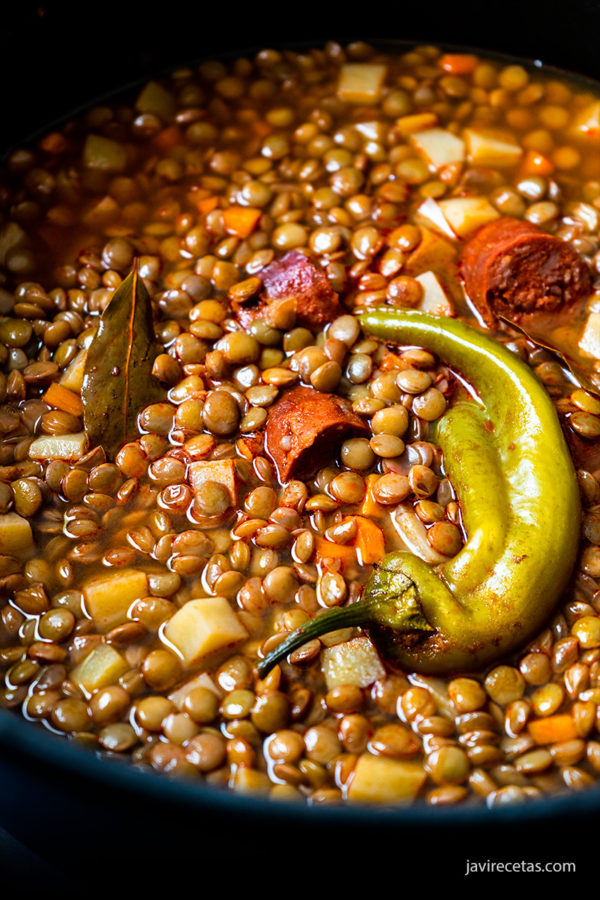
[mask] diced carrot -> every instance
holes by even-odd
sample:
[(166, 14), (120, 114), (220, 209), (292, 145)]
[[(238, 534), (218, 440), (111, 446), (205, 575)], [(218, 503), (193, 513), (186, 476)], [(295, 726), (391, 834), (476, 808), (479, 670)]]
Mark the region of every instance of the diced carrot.
[(58, 383), (52, 383), (48, 388), (43, 397), (44, 401), (54, 408), (61, 410), (76, 416), (80, 416), (83, 412), (83, 406), (81, 398), (74, 392)]
[(254, 131), (257, 136), (262, 138), (266, 137), (271, 134), (273, 129), (268, 123), (263, 120), (259, 118), (254, 121), (252, 125)]
[(153, 143), (154, 147), (162, 152), (166, 152), (170, 149), (183, 143), (183, 133), (178, 125), (171, 125), (159, 132), (153, 139)]
[(367, 475), (366, 482), (366, 491), (360, 509), (360, 515), (373, 518), (380, 518), (384, 517), (386, 513), (385, 509), (375, 498), (373, 492), (373, 488), (379, 476), (375, 474)]
[(407, 135), (415, 133), (419, 131), (434, 127), (438, 123), (438, 118), (437, 114), (430, 112), (419, 113), (411, 114), (398, 118), (395, 123), (395, 128), (403, 135)]
[(448, 73), (455, 75), (467, 75), (472, 74), (478, 64), (478, 60), (476, 56), (469, 54), (452, 54), (448, 53), (443, 55), (438, 62), (441, 68)]
[(192, 487), (196, 491), (204, 484), (208, 481), (217, 482), (225, 486), (231, 498), (232, 505), (237, 504), (237, 484), (235, 464), (235, 460), (218, 460), (206, 461), (202, 460), (191, 463), (189, 467), (189, 476)]
[(316, 541), (316, 561), (319, 562), (326, 558), (339, 559), (344, 563), (349, 563), (351, 564), (356, 562), (356, 552), (353, 544), (340, 544), (327, 540), (323, 537), (317, 536)]
[(260, 455), (264, 452), (264, 441), (262, 435), (258, 434), (238, 439), (236, 442), (236, 448), (238, 453), (245, 459), (251, 460)]
[(528, 728), (531, 735), (537, 744), (548, 744), (567, 741), (575, 739), (579, 736), (573, 719), (570, 714), (560, 714), (552, 716), (533, 720), (529, 723)]
[(357, 535), (354, 541), (354, 545), (356, 549), (358, 561), (363, 565), (379, 562), (385, 554), (385, 540), (383, 532), (377, 525), (368, 518), (360, 516), (354, 516), (347, 519), (354, 519), (357, 525)]
[(398, 355), (392, 352), (386, 352), (381, 361), (378, 368), (383, 372), (402, 369), (408, 367)]
[(219, 201), (219, 197), (212, 195), (197, 200), (196, 203), (198, 209), (201, 214), (204, 215), (212, 211), (218, 207)]
[(67, 139), (59, 132), (51, 132), (40, 140), (39, 147), (44, 151), (53, 154), (58, 154), (62, 153), (67, 149), (68, 145)]
[(223, 223), (227, 233), (243, 238), (248, 237), (254, 229), (263, 212), (259, 209), (234, 205), (229, 207), (223, 211)]
[(519, 171), (521, 177), (525, 177), (535, 175), (541, 175), (543, 176), (551, 174), (554, 170), (554, 165), (548, 158), (531, 148), (525, 155), (521, 164)]

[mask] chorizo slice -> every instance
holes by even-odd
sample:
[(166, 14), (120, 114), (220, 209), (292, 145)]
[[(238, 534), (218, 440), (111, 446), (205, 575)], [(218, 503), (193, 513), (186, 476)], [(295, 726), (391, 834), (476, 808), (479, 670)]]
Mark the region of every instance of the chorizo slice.
[(280, 481), (284, 483), (292, 479), (307, 477), (313, 474), (334, 456), (342, 442), (349, 437), (369, 435), (369, 429), (362, 419), (353, 412), (349, 403), (337, 395), (325, 393), (307, 387), (299, 386), (288, 391), (270, 410), (265, 433), (265, 448), (276, 467)]
[(332, 288), (324, 271), (303, 253), (294, 250), (288, 252), (278, 260), (265, 267), (257, 276), (263, 281), (263, 290), (259, 296), (246, 303), (238, 302), (233, 304), (234, 312), (239, 323), (246, 329), (255, 318), (263, 317), (269, 304), (276, 301), (294, 300), (296, 315), (296, 324), (316, 332), (345, 312), (336, 293)]
[(496, 327), (499, 314), (517, 322), (524, 314), (539, 311), (552, 312), (565, 305), (572, 305), (585, 298), (591, 288), (591, 276), (587, 264), (571, 245), (558, 237), (545, 233), (532, 223), (504, 216), (482, 227), (465, 246), (460, 261), (460, 273), (468, 296), (489, 327)]

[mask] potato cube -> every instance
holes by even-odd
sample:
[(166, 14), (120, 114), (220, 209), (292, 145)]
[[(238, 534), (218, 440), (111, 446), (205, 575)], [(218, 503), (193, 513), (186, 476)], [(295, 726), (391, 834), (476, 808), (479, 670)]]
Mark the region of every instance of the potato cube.
[(450, 226), (437, 201), (432, 198), (427, 198), (418, 208), (415, 215), (416, 221), (419, 225), (422, 225), (452, 240), (456, 240), (457, 236)]
[(425, 312), (446, 316), (452, 316), (454, 313), (454, 308), (437, 276), (432, 271), (428, 271), (416, 276), (415, 280), (419, 282), (423, 288), (423, 296), (419, 304), (419, 309)]
[(169, 698), (181, 712), (183, 709), (185, 700), (189, 693), (195, 689), (201, 687), (213, 691), (220, 699), (224, 693), (220, 687), (216, 684), (208, 673), (203, 672), (191, 679), (179, 688), (170, 694)]
[(600, 359), (600, 312), (592, 311), (587, 317), (579, 342), (579, 348), (585, 353), (596, 359)]
[(379, 64), (357, 63), (349, 63), (342, 66), (338, 83), (337, 94), (341, 100), (353, 103), (366, 104), (374, 104), (379, 100), (387, 72), (387, 66)]
[(472, 196), (470, 197), (458, 197), (440, 201), (438, 205), (451, 228), (460, 238), (469, 237), (475, 230), (499, 217), (499, 213), (493, 205), (483, 196)]
[(199, 487), (208, 481), (215, 482), (222, 484), (227, 490), (231, 499), (231, 505), (235, 506), (237, 502), (237, 481), (236, 476), (235, 461), (231, 459), (223, 460), (205, 461), (203, 460), (191, 463), (188, 470), (190, 482), (194, 491), (198, 491)]
[(596, 142), (600, 139), (600, 100), (595, 100), (584, 108), (576, 116), (569, 129), (570, 134), (574, 137)]
[(87, 582), (83, 588), (86, 610), (100, 631), (107, 631), (127, 620), (128, 610), (135, 601), (148, 595), (148, 581), (146, 573), (132, 569), (125, 569), (105, 575), (99, 576)]
[(83, 150), (83, 162), (86, 167), (107, 172), (119, 173), (125, 170), (127, 162), (127, 151), (123, 145), (111, 139), (98, 135), (90, 134), (86, 139)]
[(82, 349), (74, 358), (63, 373), (60, 379), (60, 384), (69, 389), (78, 393), (81, 392), (87, 356), (87, 349)]
[(474, 164), (486, 166), (513, 166), (518, 162), (523, 152), (522, 148), (509, 133), (493, 130), (485, 130), (465, 129), (464, 136), (470, 161)]
[(174, 113), (176, 106), (175, 100), (173, 96), (168, 90), (158, 83), (154, 81), (150, 81), (145, 86), (137, 98), (135, 104), (137, 110), (142, 113), (147, 113), (155, 115), (163, 119), (169, 119)]
[(465, 145), (463, 140), (444, 128), (431, 128), (414, 133), (411, 137), (411, 141), (416, 148), (425, 158), (431, 167), (436, 170), (450, 164), (461, 162), (465, 159)]
[(31, 550), (34, 544), (31, 526), (28, 520), (14, 512), (10, 512), (5, 514), (0, 515), (0, 554), (18, 556)]
[(234, 645), (249, 636), (226, 598), (217, 596), (201, 598), (189, 601), (177, 611), (167, 624), (164, 633), (165, 638), (180, 652), (186, 663), (191, 665), (203, 657), (218, 650)]
[(378, 654), (371, 640), (365, 635), (337, 644), (322, 651), (321, 662), (328, 690), (341, 685), (353, 685), (363, 688), (368, 686), (377, 680), (385, 676), (385, 671)]
[(5, 224), (0, 231), (0, 265), (5, 265), (6, 259), (10, 252), (23, 246), (27, 241), (27, 236), (24, 230), (16, 223), (11, 221)]
[(415, 249), (408, 255), (402, 272), (413, 276), (430, 270), (437, 271), (441, 270), (453, 272), (458, 252), (456, 244), (430, 229), (423, 226), (421, 230), (421, 240)]
[(88, 654), (85, 658), (71, 673), (71, 680), (90, 694), (97, 689), (116, 683), (118, 679), (129, 667), (123, 656), (111, 646), (106, 644), (100, 644)]
[(80, 432), (76, 434), (70, 434), (43, 436), (35, 439), (29, 447), (29, 456), (34, 459), (58, 459), (72, 461), (81, 458), (86, 452), (88, 445), (88, 440), (85, 432)]
[(364, 752), (358, 759), (348, 790), (348, 800), (352, 802), (378, 804), (408, 804), (414, 800), (426, 780), (427, 775), (421, 763), (411, 760), (399, 760), (386, 757), (379, 757)]
[(354, 125), (355, 130), (359, 132), (367, 141), (380, 143), (384, 141), (385, 139), (387, 129), (383, 122), (375, 120), (373, 121), (359, 122)]

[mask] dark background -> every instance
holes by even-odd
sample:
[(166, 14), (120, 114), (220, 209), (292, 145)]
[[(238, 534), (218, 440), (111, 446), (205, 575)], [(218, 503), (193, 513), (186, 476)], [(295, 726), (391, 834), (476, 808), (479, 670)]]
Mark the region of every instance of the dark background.
[[(420, 890), (438, 886), (488, 888), (490, 875), (464, 877), (465, 860), (575, 860), (579, 873), (563, 877), (565, 886), (597, 881), (597, 814), (583, 814), (487, 827), (332, 827), (182, 808), (91, 783), (0, 745), (0, 891), (8, 896), (8, 885), (66, 897), (75, 886), (92, 896), (103, 887), (126, 897), (126, 888), (147, 890), (144, 896), (156, 896), (160, 887), (183, 894), (205, 890), (206, 878), (220, 877), (228, 894), (239, 885), (279, 894), (297, 885), (299, 890), (320, 891), (333, 887), (340, 896), (357, 894), (364, 882), (369, 890)], [(247, 3), (243, 8), (222, 0), (210, 7), (208, 3), (165, 2), (159, 6), (105, 2), (72, 7), (15, 3), (3, 9), (0, 30), (0, 73), (2, 77), (0, 151), (10, 148), (45, 125), (96, 98), (158, 71), (236, 49), (243, 53), (260, 47), (306, 42), (318, 45), (328, 40), (395, 39), (463, 45), (521, 55), (600, 79), (600, 0), (508, 0), (498, 2), (358, 2), (353, 5), (339, 2)], [(518, 876), (494, 876), (510, 887)]]
[(392, 39), (461, 44), (525, 56), (600, 78), (600, 56), (598, 49), (600, 0), (431, 0), (357, 0), (353, 4), (336, 0), (281, 2), (254, 0), (244, 3), (221, 0), (183, 3), (175, 0), (152, 4), (102, 1), (94, 3), (62, 4), (4, 3), (0, 31), (0, 71), (2, 75), (2, 144), (7, 145), (38, 129), (40, 125), (125, 83), (157, 71), (239, 48), (243, 51), (285, 43), (309, 42), (318, 45), (329, 39)]

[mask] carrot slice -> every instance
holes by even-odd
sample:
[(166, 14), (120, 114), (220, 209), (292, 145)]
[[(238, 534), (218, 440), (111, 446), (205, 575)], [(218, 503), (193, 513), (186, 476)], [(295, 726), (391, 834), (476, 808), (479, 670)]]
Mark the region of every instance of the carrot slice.
[(339, 559), (344, 563), (351, 564), (356, 562), (356, 552), (353, 544), (340, 544), (326, 540), (324, 537), (316, 536), (316, 563), (320, 562), (324, 559)]
[(57, 383), (52, 383), (48, 388), (43, 397), (44, 401), (49, 405), (55, 408), (76, 416), (80, 416), (83, 412), (83, 406), (81, 398), (75, 393), (69, 389)]
[(374, 485), (378, 480), (379, 476), (375, 474), (367, 475), (366, 482), (366, 489), (364, 497), (360, 507), (360, 512), (361, 516), (376, 518), (383, 518), (386, 513), (385, 509), (375, 498), (373, 492)]
[(567, 741), (575, 739), (579, 736), (573, 720), (570, 714), (559, 714), (545, 718), (537, 719), (530, 722), (528, 726), (529, 731), (534, 740), (539, 744), (548, 744)]
[(359, 563), (363, 565), (379, 562), (385, 554), (385, 539), (382, 529), (369, 519), (362, 516), (346, 517), (355, 521), (357, 525), (357, 535), (354, 542)]
[(229, 207), (223, 211), (223, 223), (227, 233), (243, 238), (248, 237), (254, 229), (258, 222), (262, 214), (261, 210), (256, 208), (239, 206), (233, 206)]
[(40, 140), (39, 147), (44, 151), (53, 154), (58, 154), (62, 153), (67, 149), (68, 143), (66, 138), (59, 132), (51, 132)]
[(197, 207), (200, 213), (204, 215), (212, 211), (218, 207), (219, 201), (219, 196), (208, 196), (197, 200)]
[(155, 148), (163, 152), (165, 152), (174, 147), (180, 145), (183, 141), (183, 134), (178, 125), (171, 125), (158, 133), (153, 139), (153, 144)]
[(478, 60), (476, 56), (469, 54), (449, 54), (442, 55), (438, 61), (441, 68), (448, 73), (455, 75), (467, 75), (472, 74), (478, 64)]
[(529, 150), (524, 157), (519, 170), (521, 177), (536, 175), (541, 175), (543, 176), (551, 174), (554, 170), (554, 165), (549, 159), (540, 153), (534, 150)]

